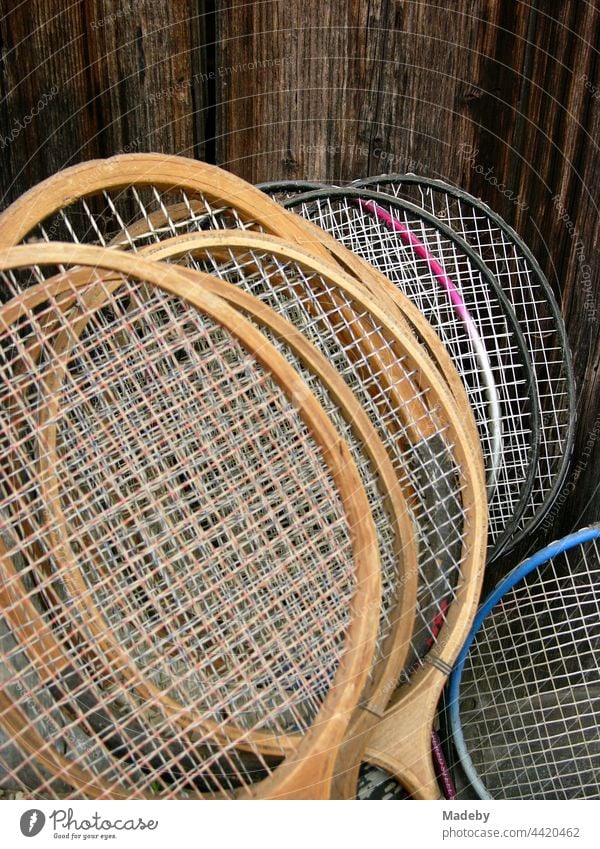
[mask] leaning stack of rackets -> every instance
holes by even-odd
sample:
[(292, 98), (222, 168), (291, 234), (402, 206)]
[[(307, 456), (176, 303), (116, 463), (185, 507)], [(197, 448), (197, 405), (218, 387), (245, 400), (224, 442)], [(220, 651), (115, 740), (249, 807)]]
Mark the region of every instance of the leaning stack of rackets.
[[(539, 553), (512, 572), (477, 613), (486, 567), (529, 540), (547, 519), (566, 475), (573, 436), (575, 400), (570, 356), (559, 309), (536, 261), (515, 233), (481, 201), (438, 181), (391, 175), (341, 188), (284, 182), (256, 188), (216, 167), (172, 156), (134, 153), (68, 168), (30, 190), (0, 215), (0, 652), (0, 783), (32, 798), (197, 799), (453, 798), (456, 775), (483, 798), (597, 798), (600, 792), (598, 528), (592, 528)], [(447, 696), (456, 763), (448, 767), (438, 730), (438, 701), (450, 678)]]

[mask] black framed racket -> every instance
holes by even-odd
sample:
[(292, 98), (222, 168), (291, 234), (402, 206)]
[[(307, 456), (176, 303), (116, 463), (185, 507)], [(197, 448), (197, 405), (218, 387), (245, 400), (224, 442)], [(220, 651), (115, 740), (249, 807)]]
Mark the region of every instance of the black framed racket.
[(412, 174), (389, 174), (358, 180), (354, 185), (399, 197), (414, 203), (433, 214), (460, 235), (483, 260), (493, 273), (512, 306), (525, 337), (534, 372), (537, 400), (540, 413), (540, 448), (535, 478), (528, 502), (516, 528), (511, 544), (516, 545), (537, 528), (552, 506), (565, 479), (572, 452), (576, 419), (576, 398), (572, 359), (563, 318), (554, 294), (541, 268), (529, 249), (511, 226), (485, 203), (461, 189), (440, 180), (426, 178)]

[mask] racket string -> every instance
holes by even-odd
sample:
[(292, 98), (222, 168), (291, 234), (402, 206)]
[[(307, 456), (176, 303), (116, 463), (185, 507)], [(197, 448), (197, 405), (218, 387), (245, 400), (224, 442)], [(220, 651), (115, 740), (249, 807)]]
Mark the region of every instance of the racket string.
[[(237, 252), (229, 251), (226, 257), (187, 252), (177, 259), (197, 271), (207, 271), (229, 282), (239, 285), (291, 322), (323, 352), (360, 401), (385, 444), (398, 474), (409, 492), (408, 504), (419, 536), (420, 586), (418, 592), (419, 624), (414, 635), (408, 669), (419, 663), (437, 634), (436, 621), (445, 617), (449, 601), (454, 598), (461, 578), (462, 538), (467, 526), (458, 469), (452, 456), (453, 444), (448, 429), (436, 424), (436, 435), (428, 438), (423, 435), (441, 413), (428, 405), (428, 390), (415, 387), (416, 372), (394, 353), (382, 327), (378, 326), (366, 309), (352, 300), (339, 288), (318, 275), (305, 273), (299, 265), (249, 251), (242, 259)], [(390, 395), (389, 381), (382, 372), (381, 362), (391, 358), (403, 383), (392, 386), (392, 390), (411, 399), (411, 425), (416, 433), (422, 432), (418, 443)], [(371, 346), (365, 351), (367, 340)]]
[[(73, 335), (64, 304), (31, 313), (2, 347), (22, 352), (2, 365), (3, 455), (12, 438), (10, 480), (2, 480), (0, 508), (9, 528), (6, 544), (11, 561), (22, 564), (5, 586), (18, 592), (27, 577), (36, 610), (87, 682), (82, 692), (71, 688), (33, 648), (33, 636), (23, 646), (35, 655), (43, 681), (36, 688), (28, 684), (33, 668), (19, 670), (15, 651), (7, 652), (10, 689), (20, 710), (19, 685), (37, 702), (28, 723), (45, 740), (51, 740), (42, 697), (43, 684), (65, 689), (58, 706), (74, 711), (73, 725), (97, 753), (89, 763), (70, 747), (67, 759), (113, 781), (115, 773), (137, 795), (157, 784), (164, 788), (227, 790), (249, 781), (245, 761), (258, 759), (261, 773), (273, 772), (273, 761), (248, 742), (249, 754), (237, 752), (245, 731), (273, 730), (275, 737), (308, 729), (331, 684), (348, 626), (348, 605), (354, 588), (348, 530), (340, 502), (292, 402), (284, 402), (274, 383), (227, 333), (167, 296), (141, 297), (139, 289), (123, 284), (106, 309), (85, 310), (85, 299), (77, 301), (83, 332)], [(216, 736), (230, 735), (229, 749), (219, 746), (208, 757), (185, 722), (192, 707), (217, 721)], [(113, 757), (107, 728), (122, 739), (119, 749), (136, 753), (148, 776), (137, 782), (129, 765)], [(15, 495), (13, 480), (55, 460), (40, 493), (26, 486)], [(40, 437), (36, 409), (55, 410), (58, 414), (43, 413), (42, 430), (56, 429), (56, 442)], [(16, 372), (22, 414), (16, 421), (10, 371)], [(19, 530), (25, 520), (35, 527), (25, 547)], [(247, 630), (242, 644), (236, 624), (242, 610)], [(76, 564), (63, 563), (65, 546), (77, 552)], [(19, 373), (25, 352), (39, 349), (37, 357), (30, 356), (25, 374)], [(227, 645), (219, 646), (209, 637), (214, 625)], [(45, 503), (59, 483), (60, 504)], [(303, 638), (298, 640), (290, 623), (302, 621)], [(4, 612), (11, 619), (23, 615), (17, 604)], [(212, 456), (205, 460), (199, 451), (208, 439)], [(295, 476), (290, 474), (290, 457), (299, 458)], [(252, 498), (250, 478), (264, 495)], [(86, 708), (86, 696), (100, 705), (100, 710)], [(276, 596), (265, 588), (270, 579), (278, 588)], [(103, 621), (113, 636), (96, 632)], [(28, 422), (30, 440), (23, 440), (24, 422)], [(157, 385), (170, 397), (159, 402)], [(187, 751), (191, 768), (180, 769)], [(36, 617), (20, 628), (40, 626)], [(109, 771), (96, 766), (109, 757)], [(62, 530), (60, 548), (52, 539)], [(209, 733), (201, 746), (211, 748)]]
[(494, 274), (513, 307), (526, 339), (536, 376), (537, 396), (541, 414), (540, 447), (536, 477), (527, 507), (519, 522), (521, 532), (536, 518), (554, 487), (567, 451), (572, 415), (569, 386), (570, 382), (567, 354), (557, 331), (557, 318), (552, 312), (547, 294), (531, 264), (515, 241), (489, 216), (481, 213), (468, 199), (455, 197), (434, 187), (383, 179), (368, 187), (413, 201), (433, 213), (474, 246)]

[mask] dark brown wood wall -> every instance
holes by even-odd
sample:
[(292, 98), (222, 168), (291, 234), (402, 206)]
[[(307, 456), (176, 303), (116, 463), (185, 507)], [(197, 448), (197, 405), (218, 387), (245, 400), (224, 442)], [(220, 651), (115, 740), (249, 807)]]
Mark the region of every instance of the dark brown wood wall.
[[(27, 0), (19, 4), (2, 0), (0, 27), (0, 136), (2, 205), (52, 171), (83, 159), (130, 150), (159, 150), (213, 160), (252, 181), (290, 177), (338, 181), (389, 171), (412, 170), (456, 183), (482, 197), (513, 225), (534, 250), (562, 304), (573, 349), (578, 386), (578, 424), (573, 473), (578, 482), (550, 533), (550, 537), (600, 517), (600, 415), (598, 396), (600, 289), (598, 229), (600, 110), (600, 6), (590, 0), (454, 0), (332, 0), (326, 3), (307, 0), (119, 0)], [(510, 200), (490, 183), (490, 175), (513, 191)], [(557, 201), (566, 209), (561, 220)]]

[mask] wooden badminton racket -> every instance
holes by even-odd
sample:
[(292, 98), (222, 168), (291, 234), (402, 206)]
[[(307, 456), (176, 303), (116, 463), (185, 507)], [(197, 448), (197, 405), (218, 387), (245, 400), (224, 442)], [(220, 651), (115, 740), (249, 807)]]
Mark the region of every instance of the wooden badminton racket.
[[(12, 479), (3, 481), (3, 614), (18, 642), (3, 654), (8, 675), (2, 694), (2, 724), (49, 784), (61, 778), (89, 796), (293, 796), (326, 796), (338, 742), (368, 674), (378, 618), (367, 614), (379, 592), (377, 547), (368, 503), (348, 450), (300, 377), (256, 329), (216, 297), (199, 291), (174, 270), (118, 253), (65, 245), (10, 250), (0, 256), (3, 272), (71, 264), (96, 270), (93, 277), (63, 273), (2, 307), (4, 368), (2, 388), (10, 410), (2, 446)], [(149, 676), (161, 681), (164, 695), (189, 695), (204, 673), (204, 686), (176, 723), (159, 696), (143, 698)], [(56, 719), (43, 702), (48, 693), (87, 743), (74, 748), (65, 731), (48, 740), (42, 732)], [(128, 594), (129, 618), (114, 620), (112, 639), (97, 640), (98, 607), (107, 621), (115, 595)], [(293, 724), (298, 749), (266, 757), (257, 742), (264, 736), (288, 738)], [(121, 667), (111, 668), (115, 634), (119, 635), (135, 687), (124, 687)], [(188, 514), (166, 536), (161, 517), (169, 510)], [(35, 461), (22, 491), (14, 466)], [(305, 479), (287, 482), (283, 471), (297, 461)], [(29, 345), (37, 351), (26, 379), (21, 367)], [(112, 584), (95, 566), (102, 557), (112, 565)], [(22, 512), (35, 527), (35, 536), (22, 537)], [(87, 578), (84, 596), (71, 593), (84, 571)], [(219, 569), (215, 575), (206, 552), (219, 550)], [(196, 722), (186, 728), (181, 718), (196, 708)], [(225, 450), (226, 424), (238, 444)], [(307, 627), (313, 619), (324, 631), (311, 637)], [(144, 580), (137, 581), (132, 566), (146, 567)], [(43, 448), (52, 448), (56, 463), (50, 468)], [(290, 625), (302, 622), (302, 634), (292, 637)], [(262, 456), (260, 469), (251, 470), (251, 456)], [(265, 491), (261, 505), (247, 487)], [(11, 381), (11, 364), (18, 365), (18, 382)], [(303, 500), (294, 519), (293, 497)], [(191, 492), (193, 468), (200, 483)], [(176, 630), (187, 616), (188, 631)], [(57, 594), (63, 604), (48, 607)], [(237, 463), (238, 482), (229, 475)], [(77, 440), (67, 425), (79, 427)], [(180, 466), (183, 449), (189, 467)], [(66, 309), (65, 293), (75, 300)], [(161, 497), (170, 486), (172, 500)], [(60, 404), (49, 392), (60, 391)]]

